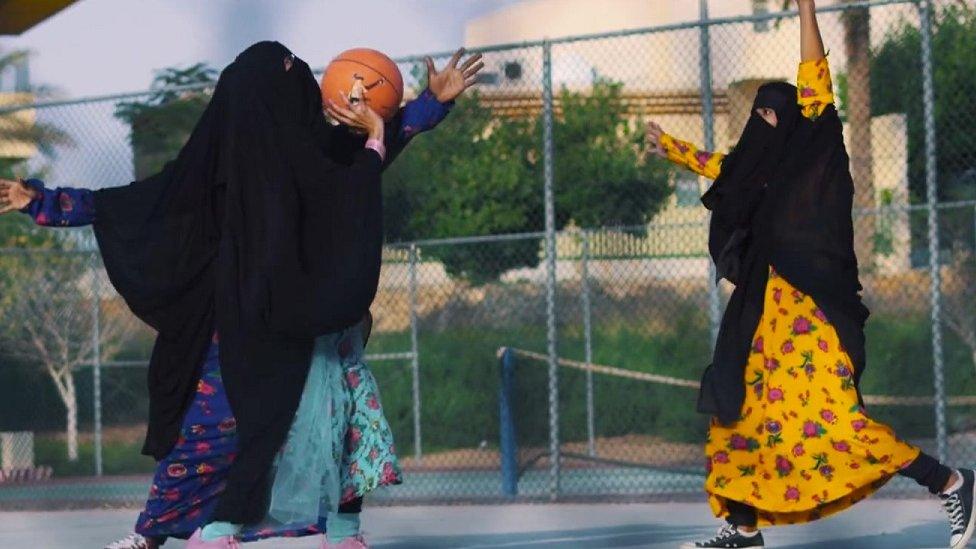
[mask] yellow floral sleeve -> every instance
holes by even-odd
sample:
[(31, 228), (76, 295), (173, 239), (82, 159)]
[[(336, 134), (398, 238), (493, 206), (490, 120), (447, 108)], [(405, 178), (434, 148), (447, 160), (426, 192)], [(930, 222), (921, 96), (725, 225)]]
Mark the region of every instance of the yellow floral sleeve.
[(817, 118), (827, 106), (834, 102), (834, 97), (832, 91), (832, 84), (828, 61), (826, 57), (817, 60), (802, 62), (799, 65), (797, 78), (798, 102), (805, 117), (813, 119)]
[(701, 150), (691, 143), (677, 139), (668, 134), (662, 134), (661, 139), (661, 144), (667, 154), (669, 160), (698, 174), (710, 179), (716, 179), (720, 173), (723, 154)]

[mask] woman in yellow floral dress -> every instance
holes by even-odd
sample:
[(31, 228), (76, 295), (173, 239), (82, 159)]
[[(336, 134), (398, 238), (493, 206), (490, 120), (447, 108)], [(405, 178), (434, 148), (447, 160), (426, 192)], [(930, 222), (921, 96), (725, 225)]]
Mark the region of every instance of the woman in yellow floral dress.
[(713, 211), (708, 244), (720, 275), (737, 285), (724, 316), (713, 363), (703, 378), (698, 410), (714, 415), (706, 443), (707, 467), (706, 489), (713, 513), (728, 520), (716, 537), (684, 547), (763, 547), (759, 526), (804, 523), (841, 511), (873, 493), (895, 474), (905, 474), (941, 497), (950, 519), (950, 548), (964, 547), (974, 532), (974, 478), (972, 470), (953, 470), (895, 436), (891, 429), (867, 417), (856, 386), (864, 363), (863, 323), (868, 313), (860, 301), (850, 215), (853, 189), (832, 93), (829, 68), (817, 25), (813, 0), (798, 0), (801, 26), (801, 56), (796, 87), (783, 83), (770, 83), (759, 89), (750, 119), (735, 149), (728, 157), (703, 150), (664, 133), (656, 123), (648, 123), (648, 139), (657, 154), (716, 182), (702, 200)]

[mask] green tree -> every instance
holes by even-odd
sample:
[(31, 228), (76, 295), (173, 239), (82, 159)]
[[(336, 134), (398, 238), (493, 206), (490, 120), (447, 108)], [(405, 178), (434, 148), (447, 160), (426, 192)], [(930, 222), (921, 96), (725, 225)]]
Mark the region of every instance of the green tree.
[[(418, 139), (387, 174), (385, 188), (387, 234), (391, 240), (402, 240), (542, 231), (543, 225), (542, 115), (501, 117), (476, 93), (459, 101), (453, 114), (437, 130)], [(667, 165), (639, 161), (644, 134), (627, 114), (620, 84), (597, 78), (588, 94), (562, 90), (556, 99), (557, 111), (553, 126), (554, 148), (554, 187), (558, 230), (572, 224), (585, 227), (609, 225), (644, 225), (659, 211), (670, 191)], [(540, 260), (539, 239), (525, 239), (487, 245), (430, 247), (424, 251), (442, 261), (449, 273), (479, 283), (490, 281), (511, 268), (536, 266)]]
[[(963, 2), (946, 6), (935, 15), (932, 39), (932, 56), (934, 70), (936, 149), (939, 179), (939, 199), (970, 199), (976, 197), (976, 187), (963, 174), (976, 168), (976, 135), (969, 128), (976, 120), (976, 43), (976, 8)], [(925, 201), (925, 159), (920, 30), (915, 24), (905, 21), (890, 33), (872, 54), (871, 71), (873, 75), (871, 87), (873, 114), (905, 113), (908, 124), (908, 154), (909, 182), (913, 200), (920, 202)]]
[(159, 171), (165, 163), (176, 157), (209, 102), (207, 88), (215, 82), (218, 71), (203, 63), (198, 63), (186, 68), (166, 68), (156, 74), (151, 86), (153, 92), (144, 100), (119, 103), (114, 114), (131, 126), (130, 141), (133, 149), (135, 179), (141, 179)]

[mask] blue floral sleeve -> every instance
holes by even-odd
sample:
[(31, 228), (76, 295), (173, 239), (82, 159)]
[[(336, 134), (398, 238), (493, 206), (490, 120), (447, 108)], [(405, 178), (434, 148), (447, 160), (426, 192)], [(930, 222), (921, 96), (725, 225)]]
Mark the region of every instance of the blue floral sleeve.
[(447, 115), (453, 106), (455, 102), (441, 103), (430, 90), (426, 89), (415, 99), (409, 102), (404, 106), (401, 120), (400, 139), (406, 141), (418, 134), (436, 127)]
[(53, 189), (47, 189), (42, 181), (35, 179), (31, 179), (24, 182), (29, 186), (34, 189), (38, 196), (20, 211), (31, 216), (37, 225), (67, 227), (90, 225), (94, 222), (95, 218), (94, 196), (92, 191), (88, 189), (61, 187)]

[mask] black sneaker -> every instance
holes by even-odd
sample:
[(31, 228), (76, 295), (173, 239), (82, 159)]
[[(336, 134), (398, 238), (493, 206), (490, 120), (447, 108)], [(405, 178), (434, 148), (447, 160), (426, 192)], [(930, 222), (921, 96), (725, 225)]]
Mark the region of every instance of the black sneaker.
[(748, 536), (738, 531), (734, 525), (730, 524), (725, 524), (719, 530), (716, 536), (707, 540), (696, 542), (687, 542), (681, 545), (681, 549), (712, 548), (760, 548), (764, 547), (764, 543), (762, 533), (757, 531), (754, 535)]
[(950, 549), (957, 549), (965, 547), (971, 539), (976, 528), (976, 515), (973, 511), (974, 495), (976, 491), (976, 476), (972, 470), (966, 469), (958, 469), (958, 473), (962, 476), (963, 482), (962, 486), (954, 492), (940, 495), (949, 518), (951, 532), (950, 537)]

